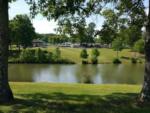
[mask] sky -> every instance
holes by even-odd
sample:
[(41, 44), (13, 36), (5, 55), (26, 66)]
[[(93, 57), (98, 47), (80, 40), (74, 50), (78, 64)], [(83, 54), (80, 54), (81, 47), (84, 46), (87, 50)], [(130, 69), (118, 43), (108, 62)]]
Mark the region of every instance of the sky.
[[(55, 30), (54, 29), (58, 27), (57, 24), (58, 23), (53, 20), (49, 21), (44, 17), (43, 17), (40, 15), (39, 15), (37, 16), (33, 19), (32, 18), (32, 22), (36, 32), (39, 33), (45, 34), (48, 33), (55, 33)], [(9, 19), (13, 19), (16, 15), (21, 14), (25, 14), (29, 15), (30, 14), (29, 7), (25, 2), (24, 0), (17, 0), (17, 1), (10, 4), (8, 5), (10, 6), (9, 11)], [(92, 16), (86, 20), (88, 22), (86, 23), (95, 22), (96, 24), (96, 29), (101, 29), (101, 27), (104, 21), (104, 18), (99, 16)], [(148, 6), (148, 0), (144, 0), (144, 3), (147, 8)], [(148, 9), (145, 11), (148, 12)]]

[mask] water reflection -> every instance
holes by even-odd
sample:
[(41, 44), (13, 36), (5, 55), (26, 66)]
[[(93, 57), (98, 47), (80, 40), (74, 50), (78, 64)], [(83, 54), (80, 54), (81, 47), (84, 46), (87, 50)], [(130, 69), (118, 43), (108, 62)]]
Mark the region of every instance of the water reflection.
[(36, 64), (10, 64), (9, 67), (9, 79), (10, 81), (25, 82), (48, 82), (67, 83), (85, 83), (102, 84), (109, 83), (109, 84), (113, 83), (132, 84), (141, 84), (143, 80), (144, 70), (144, 65), (142, 64), (128, 64), (116, 65), (110, 64), (90, 65), (60, 65)]
[(76, 74), (77, 82), (82, 83), (95, 83), (95, 82), (94, 78), (98, 75), (98, 67), (95, 65), (81, 65), (77, 66), (76, 70)]
[(141, 84), (143, 80), (144, 70), (144, 66), (140, 64), (128, 64), (124, 65), (111, 65), (107, 66), (107, 65), (100, 66), (100, 69), (101, 75), (103, 79), (103, 81), (102, 79), (103, 83), (122, 83), (127, 84), (125, 83), (132, 84)]

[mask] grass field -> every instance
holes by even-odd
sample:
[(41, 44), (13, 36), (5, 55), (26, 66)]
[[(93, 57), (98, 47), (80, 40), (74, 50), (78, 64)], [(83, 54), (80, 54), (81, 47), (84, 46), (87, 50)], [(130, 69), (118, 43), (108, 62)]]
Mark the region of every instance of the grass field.
[[(61, 52), (61, 56), (62, 58), (75, 63), (79, 63), (78, 64), (82, 62), (82, 58), (81, 60), (80, 55), (82, 48), (76, 48), (64, 47), (60, 47)], [(100, 56), (98, 57), (99, 63), (112, 63), (114, 58), (116, 58), (117, 54), (117, 52), (112, 49), (104, 48), (100, 48), (99, 51), (100, 52)], [(119, 52), (119, 56), (121, 59), (122, 63), (131, 63), (131, 60), (130, 59), (134, 57), (135, 57), (135, 52), (131, 52), (131, 50), (129, 49), (124, 49), (123, 51)], [(48, 46), (50, 47), (42, 48), (43, 50), (47, 50), (51, 52), (53, 52), (56, 47), (57, 46)], [(142, 55), (138, 53), (136, 53), (136, 56), (140, 58), (142, 62), (143, 61), (144, 63), (143, 57), (144, 59), (144, 55)], [(87, 50), (89, 55), (88, 62), (90, 62), (91, 56), (91, 51), (92, 49), (90, 48), (88, 49)], [(13, 48), (10, 50), (15, 50), (18, 48)], [(31, 48), (34, 49), (38, 49), (36, 48)], [(123, 56), (124, 58), (124, 59), (122, 58)]]
[(76, 84), (60, 84), (38, 83), (11, 83), (11, 87), (13, 90), (15, 97), (15, 101), (11, 103), (7, 104), (0, 105), (0, 112), (5, 113), (148, 113), (150, 112), (150, 108), (148, 107), (138, 107), (136, 104), (136, 98), (140, 92), (141, 86), (135, 85), (98, 85)]
[[(69, 59), (69, 60), (74, 62), (77, 63), (81, 63), (80, 53), (82, 49), (83, 48), (60, 48), (62, 55), (63, 58), (65, 59)], [(101, 48), (100, 50), (99, 48), (100, 54), (99, 58), (98, 56), (99, 62), (100, 63), (112, 63), (113, 59), (116, 58), (116, 51), (112, 50), (114, 49)], [(135, 53), (133, 51), (132, 53), (130, 49), (125, 49), (119, 53), (119, 56), (122, 57), (130, 58), (134, 57)], [(131, 64), (131, 60), (129, 59), (122, 59), (120, 60), (124, 63), (128, 63), (130, 62)], [(89, 56), (88, 60), (90, 63), (90, 58), (91, 50), (93, 49), (87, 49)], [(45, 48), (48, 49), (50, 51), (52, 51), (57, 47), (47, 47), (49, 48)], [(137, 56), (141, 57), (141, 55), (137, 53), (136, 52)]]

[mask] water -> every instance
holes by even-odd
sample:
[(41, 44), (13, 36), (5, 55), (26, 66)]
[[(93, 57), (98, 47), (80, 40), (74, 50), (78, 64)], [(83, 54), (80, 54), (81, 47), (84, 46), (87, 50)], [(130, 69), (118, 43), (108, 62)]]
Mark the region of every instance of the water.
[(144, 76), (144, 65), (142, 64), (123, 64), (119, 65), (109, 64), (89, 65), (58, 65), (40, 64), (9, 64), (9, 80), (15, 82), (43, 82), (62, 83), (84, 83), (103, 84), (142, 84)]

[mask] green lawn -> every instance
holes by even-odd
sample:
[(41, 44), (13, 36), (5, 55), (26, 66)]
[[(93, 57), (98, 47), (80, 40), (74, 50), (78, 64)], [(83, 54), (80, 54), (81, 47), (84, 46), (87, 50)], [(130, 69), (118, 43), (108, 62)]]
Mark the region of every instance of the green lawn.
[[(63, 58), (65, 59), (69, 59), (69, 60), (74, 62), (77, 63), (81, 63), (80, 53), (82, 49), (80, 48), (60, 48), (62, 55)], [(114, 49), (101, 48), (100, 50), (99, 48), (100, 54), (99, 58), (98, 56), (99, 62), (100, 63), (112, 63), (113, 59), (116, 58), (116, 51), (112, 50)], [(130, 58), (134, 57), (135, 53), (131, 52), (131, 50), (129, 49), (125, 49), (119, 53), (120, 58), (121, 57), (125, 57)], [(125, 59), (122, 59), (120, 60), (124, 63), (128, 63), (132, 61), (128, 59), (129, 60)], [(45, 49), (48, 49), (46, 50), (52, 51), (57, 47), (49, 47)], [(88, 50), (88, 51), (89, 56), (91, 52), (91, 49), (86, 49)], [(141, 55), (137, 53), (136, 52), (137, 56), (141, 56)], [(90, 63), (90, 55), (88, 61), (89, 60)]]
[[(82, 58), (81, 60), (80, 55), (82, 48), (78, 48), (60, 47), (61, 53), (62, 58), (75, 63), (79, 63), (78, 64), (82, 62)], [(99, 63), (112, 63), (114, 58), (116, 58), (116, 56), (117, 52), (112, 49), (105, 48), (101, 48), (99, 49), (100, 53), (100, 56), (98, 57)], [(119, 57), (120, 57), (122, 62), (125, 63), (131, 63), (131, 60), (130, 59), (135, 56), (135, 54), (133, 51), (132, 53), (130, 49), (124, 49), (123, 51), (119, 52)], [(53, 52), (56, 47), (54, 46), (50, 46), (46, 48), (42, 48), (43, 50), (47, 50), (51, 52)], [(89, 56), (88, 60), (90, 63), (91, 51), (92, 49), (90, 48), (88, 49), (87, 49)], [(142, 55), (138, 53), (136, 53), (136, 57), (137, 55), (140, 59), (142, 57), (144, 58), (143, 55)], [(11, 50), (16, 50), (16, 48), (12, 48)], [(34, 49), (38, 49), (36, 48), (31, 48)], [(143, 59), (142, 59), (143, 62), (145, 60)], [(124, 59), (121, 57), (125, 57)]]
[(148, 113), (150, 112), (150, 108), (148, 107), (138, 107), (136, 104), (136, 98), (138, 95), (140, 91), (141, 87), (137, 85), (100, 85), (68, 84), (58, 84), (38, 83), (11, 83), (11, 87), (13, 90), (15, 97), (15, 101), (9, 104), (6, 104), (0, 105), (0, 112), (13, 113)]

